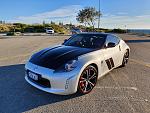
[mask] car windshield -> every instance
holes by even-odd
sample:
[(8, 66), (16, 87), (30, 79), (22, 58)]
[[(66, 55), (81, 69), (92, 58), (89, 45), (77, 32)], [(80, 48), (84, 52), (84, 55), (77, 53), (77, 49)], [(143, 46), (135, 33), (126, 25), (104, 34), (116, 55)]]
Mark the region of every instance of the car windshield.
[(94, 48), (92, 49), (98, 48), (102, 48), (105, 42), (106, 36), (107, 35), (99, 34), (77, 34), (75, 35), (74, 35), (66, 41), (63, 45), (68, 46), (72, 46), (86, 48)]

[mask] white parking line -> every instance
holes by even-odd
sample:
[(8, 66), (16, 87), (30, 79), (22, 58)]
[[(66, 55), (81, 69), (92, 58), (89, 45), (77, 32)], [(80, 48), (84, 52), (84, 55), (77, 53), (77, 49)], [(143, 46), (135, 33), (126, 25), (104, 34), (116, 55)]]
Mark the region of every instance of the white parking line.
[(28, 57), (32, 55), (32, 53), (34, 53), (42, 49), (40, 48), (34, 50), (30, 53), (22, 54), (21, 55), (11, 56), (0, 58), (0, 61), (4, 61), (12, 59), (16, 59), (22, 57)]
[(117, 96), (115, 97), (107, 97), (108, 100), (122, 100), (126, 99), (132, 101), (145, 102), (149, 102), (149, 100), (147, 99), (140, 98), (136, 98), (131, 96), (131, 97)]
[(124, 89), (137, 91), (138, 89), (135, 87), (109, 87), (105, 86), (107, 87), (101, 87), (97, 86), (94, 88), (101, 89), (115, 89), (119, 90)]
[(134, 59), (130, 59), (130, 61), (131, 61), (138, 64), (145, 66), (149, 68), (150, 68), (150, 63), (148, 63), (138, 60)]
[(11, 56), (8, 57), (0, 58), (0, 61), (4, 61), (12, 59), (16, 59), (22, 57), (26, 57), (31, 55), (29, 54), (25, 54), (21, 55)]

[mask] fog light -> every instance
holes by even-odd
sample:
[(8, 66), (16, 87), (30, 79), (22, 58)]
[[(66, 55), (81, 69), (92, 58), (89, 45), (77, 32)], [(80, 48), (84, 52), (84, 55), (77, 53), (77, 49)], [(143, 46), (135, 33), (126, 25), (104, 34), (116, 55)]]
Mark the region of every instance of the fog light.
[(70, 77), (66, 80), (65, 89), (68, 89), (69, 87), (69, 81), (75, 76), (72, 76)]
[(68, 89), (69, 86), (67, 85), (65, 85), (65, 89)]
[(65, 89), (68, 89), (69, 85), (69, 79), (67, 79), (66, 82)]

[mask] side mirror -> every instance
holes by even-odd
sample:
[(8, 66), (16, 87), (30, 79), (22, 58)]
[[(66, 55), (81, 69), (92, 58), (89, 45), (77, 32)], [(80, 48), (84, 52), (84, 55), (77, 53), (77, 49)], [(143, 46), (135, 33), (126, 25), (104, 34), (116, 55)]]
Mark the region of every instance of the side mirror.
[(105, 47), (110, 48), (117, 46), (116, 45), (116, 44), (112, 42), (109, 42), (107, 46)]

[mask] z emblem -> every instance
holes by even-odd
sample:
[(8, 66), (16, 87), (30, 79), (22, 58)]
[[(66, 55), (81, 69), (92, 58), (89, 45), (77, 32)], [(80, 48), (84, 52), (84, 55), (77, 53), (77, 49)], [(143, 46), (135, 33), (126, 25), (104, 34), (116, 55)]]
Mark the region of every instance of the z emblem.
[(112, 58), (110, 58), (106, 60), (106, 64), (107, 64), (109, 70), (113, 68), (114, 66), (114, 62)]

